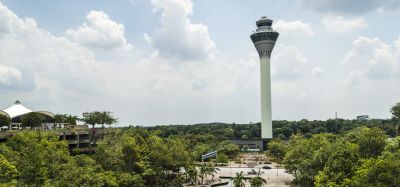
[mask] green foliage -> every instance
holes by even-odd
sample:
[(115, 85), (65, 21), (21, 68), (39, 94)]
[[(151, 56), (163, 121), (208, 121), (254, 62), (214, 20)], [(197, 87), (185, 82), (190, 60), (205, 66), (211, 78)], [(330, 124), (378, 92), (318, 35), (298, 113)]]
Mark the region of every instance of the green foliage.
[(229, 161), (227, 156), (223, 153), (218, 153), (216, 158), (216, 162), (219, 163), (228, 163), (228, 161)]
[[(294, 182), (304, 186), (365, 186), (371, 181), (376, 181), (374, 186), (395, 186), (398, 184), (394, 176), (398, 176), (397, 170), (392, 167), (387, 167), (393, 175), (388, 172), (381, 171), (391, 162), (396, 165), (395, 159), (400, 160), (400, 138), (395, 138), (389, 141), (387, 140), (387, 136), (381, 129), (375, 128), (361, 127), (352, 130), (341, 135), (327, 134), (318, 134), (314, 135), (310, 138), (305, 138), (300, 135), (294, 135), (289, 139), (287, 147), (288, 150), (284, 158), (284, 166), (287, 172), (292, 174), (296, 177)], [(276, 152), (281, 142), (275, 140), (270, 142), (269, 148)], [(374, 168), (372, 164), (377, 164), (379, 167)], [(374, 176), (380, 176), (380, 178), (374, 178)], [(384, 160), (391, 157), (391, 160)]]
[(86, 112), (82, 114), (83, 118), (81, 119), (87, 124), (92, 125), (93, 129), (96, 124), (101, 125), (102, 125), (103, 128), (105, 124), (110, 125), (114, 124), (118, 122), (117, 118), (113, 117), (111, 112), (107, 111), (94, 111), (90, 112)]
[(395, 119), (400, 120), (400, 102), (398, 103), (397, 103), (392, 107), (390, 111)]
[[(140, 187), (145, 186), (175, 186), (180, 184), (185, 181), (180, 171), (181, 167), (188, 168), (193, 167), (192, 161), (185, 145), (182, 141), (177, 139), (161, 138), (154, 134), (142, 129), (130, 129), (125, 131), (119, 130), (111, 131), (102, 141), (98, 142), (97, 152), (92, 156), (84, 155), (70, 155), (68, 148), (67, 142), (59, 140), (59, 136), (55, 133), (39, 131), (23, 131), (19, 132), (14, 136), (9, 138), (5, 144), (0, 144), (0, 186), (136, 186)], [(216, 167), (213, 171), (210, 168), (206, 171), (210, 175), (215, 175)]]
[(343, 186), (355, 173), (356, 169), (359, 165), (360, 161), (359, 160), (358, 149), (358, 145), (344, 142), (337, 142), (328, 148), (330, 153), (326, 163), (322, 171), (319, 172), (315, 182), (316, 186)]
[(31, 112), (21, 117), (21, 120), (22, 126), (27, 127), (31, 127), (32, 130), (34, 127), (38, 127), (40, 126), (42, 121), (42, 117), (39, 113), (33, 112)]
[(1, 114), (0, 115), (0, 127), (4, 126), (8, 126), (11, 122), (10, 118), (8, 116)]
[(257, 173), (257, 176), (252, 178), (250, 181), (250, 183), (251, 187), (261, 187), (262, 185), (267, 183), (267, 181), (261, 177), (261, 173), (262, 174), (260, 170), (260, 168)]
[(372, 157), (376, 157), (380, 155), (386, 145), (386, 143), (387, 135), (381, 130), (377, 128), (372, 128), (363, 127), (352, 130), (347, 134), (346, 135), (346, 140), (353, 143), (357, 144), (359, 146), (359, 150), (361, 157), (365, 158)]
[(7, 160), (7, 159), (4, 155), (0, 154), (0, 184), (3, 183), (10, 183), (14, 181), (16, 176), (17, 176), (17, 172), (18, 172), (14, 164)]
[[(329, 119), (325, 121), (318, 120), (308, 121), (310, 120), (290, 121), (283, 120), (277, 121), (273, 121), (273, 134), (274, 138), (279, 138), (283, 140), (287, 140), (294, 134), (302, 134), (310, 138), (312, 134), (326, 133), (339, 134), (364, 126), (370, 128), (376, 127), (384, 130), (386, 134), (393, 138), (396, 134), (396, 124), (396, 120), (386, 119), (383, 120), (379, 119), (373, 119), (365, 121), (338, 119)], [(160, 131), (160, 137), (183, 136), (187, 137), (192, 136), (196, 138), (196, 136), (209, 136), (217, 142), (227, 140), (225, 139), (240, 138), (257, 138), (261, 137), (260, 131), (261, 127), (261, 123), (239, 124), (211, 123), (206, 124), (158, 126), (147, 128), (151, 131)], [(211, 141), (206, 144), (211, 145)], [(201, 142), (196, 140), (195, 142), (199, 143)]]
[(231, 179), (232, 180), (235, 187), (244, 187), (245, 185), (244, 183), (245, 179), (243, 173), (243, 171), (239, 172), (241, 173), (236, 173), (236, 176)]
[(278, 162), (282, 161), (288, 149), (288, 145), (280, 139), (274, 139), (267, 143), (268, 155), (269, 155), (277, 160)]
[(386, 146), (384, 151), (380, 157), (376, 158), (371, 158), (364, 160), (361, 166), (357, 169), (356, 174), (348, 183), (349, 186), (372, 186), (370, 187), (377, 186), (400, 186), (400, 136), (390, 140)]
[(68, 123), (72, 125), (76, 125), (76, 120), (77, 122), (78, 118), (77, 116), (74, 116), (66, 114), (56, 114), (54, 117), (55, 124), (56, 123)]
[(231, 158), (235, 157), (240, 151), (240, 149), (238, 145), (234, 144), (227, 140), (220, 142), (217, 149), (218, 153), (222, 153), (227, 155)]
[(356, 176), (352, 178), (349, 182), (349, 186), (377, 187), (382, 186), (400, 186), (400, 160), (399, 162), (400, 155), (398, 154), (396, 155), (392, 154), (384, 157), (378, 158), (372, 158), (365, 161), (360, 168), (358, 168)]
[(105, 170), (117, 172), (117, 181), (124, 181), (125, 184), (131, 184), (127, 178), (127, 174), (132, 174), (136, 181), (135, 185), (140, 186), (156, 186), (165, 184), (172, 185), (181, 183), (183, 179), (179, 172), (181, 167), (188, 168), (191, 164), (191, 158), (184, 143), (180, 140), (167, 138), (163, 139), (152, 133), (149, 134), (148, 132), (137, 129), (131, 129), (124, 131), (120, 131), (110, 132), (110, 136), (106, 136), (103, 140), (99, 142), (94, 157), (98, 163), (100, 163)]
[(193, 185), (198, 183), (198, 177), (197, 179), (198, 172), (196, 167), (192, 165), (190, 165), (185, 168), (186, 173), (186, 177), (189, 182)]
[(293, 136), (289, 142), (291, 143), (290, 148), (286, 155), (285, 155), (283, 163), (285, 164), (284, 166), (287, 172), (294, 175), (297, 182), (303, 185), (309, 186), (314, 183), (314, 178), (318, 173), (318, 172), (323, 170), (325, 162), (329, 159), (326, 156), (330, 154), (326, 154), (329, 150), (327, 147), (335, 141), (336, 137), (332, 134), (318, 134), (309, 139), (301, 138), (301, 136)]

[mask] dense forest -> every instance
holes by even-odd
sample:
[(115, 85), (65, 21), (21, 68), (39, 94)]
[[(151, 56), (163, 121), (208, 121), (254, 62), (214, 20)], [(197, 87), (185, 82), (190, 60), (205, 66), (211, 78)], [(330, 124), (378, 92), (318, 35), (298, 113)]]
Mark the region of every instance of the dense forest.
[[(318, 120), (310, 121), (305, 119), (298, 121), (288, 121), (284, 120), (278, 121), (273, 121), (273, 132), (274, 138), (278, 138), (286, 140), (293, 134), (301, 134), (307, 137), (311, 137), (312, 134), (327, 133), (339, 134), (360, 127), (367, 127), (371, 128), (375, 127), (384, 130), (389, 137), (393, 137), (397, 135), (399, 127), (395, 118), (390, 119), (353, 120), (341, 119), (329, 119), (325, 121)], [(240, 124), (212, 123), (204, 123), (206, 124), (184, 125), (174, 125), (164, 126), (166, 125), (144, 128), (151, 130), (159, 130), (162, 137), (168, 137), (174, 135), (203, 134), (213, 135), (216, 139), (232, 139), (239, 138), (243, 139), (252, 138), (261, 138), (261, 123)]]
[(195, 169), (197, 160), (212, 147), (220, 152), (217, 158), (217, 162), (227, 162), (227, 158), (233, 158), (239, 151), (239, 147), (226, 141), (211, 144), (211, 136), (201, 136), (173, 137), (165, 138), (159, 136), (160, 131), (149, 131), (142, 128), (127, 128), (123, 129), (108, 129), (107, 135), (98, 143), (95, 153), (87, 155), (68, 150), (67, 141), (60, 141), (59, 137), (55, 132), (45, 131), (24, 131), (16, 132), (14, 136), (8, 138), (7, 142), (0, 144), (0, 186), (173, 186), (185, 183), (195, 183), (198, 179), (215, 173), (215, 165), (202, 165), (199, 170)]

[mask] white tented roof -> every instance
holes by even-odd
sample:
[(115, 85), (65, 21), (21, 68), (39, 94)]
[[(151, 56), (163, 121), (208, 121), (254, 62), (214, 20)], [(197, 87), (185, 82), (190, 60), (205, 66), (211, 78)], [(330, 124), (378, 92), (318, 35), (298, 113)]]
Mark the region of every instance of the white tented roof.
[(29, 109), (24, 106), (17, 100), (13, 105), (8, 108), (4, 110), (3, 111), (8, 114), (11, 119), (15, 117), (17, 117), (31, 112), (33, 111)]

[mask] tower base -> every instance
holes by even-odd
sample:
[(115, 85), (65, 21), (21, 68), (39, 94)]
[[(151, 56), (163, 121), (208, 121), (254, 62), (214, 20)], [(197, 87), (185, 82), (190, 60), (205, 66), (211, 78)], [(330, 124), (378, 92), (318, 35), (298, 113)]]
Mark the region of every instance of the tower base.
[(263, 138), (253, 138), (251, 139), (229, 139), (230, 142), (237, 145), (241, 146), (242, 148), (245, 147), (246, 147), (250, 150), (254, 150), (259, 149), (259, 151), (262, 151), (267, 150), (267, 145), (270, 140), (272, 140), (273, 139)]

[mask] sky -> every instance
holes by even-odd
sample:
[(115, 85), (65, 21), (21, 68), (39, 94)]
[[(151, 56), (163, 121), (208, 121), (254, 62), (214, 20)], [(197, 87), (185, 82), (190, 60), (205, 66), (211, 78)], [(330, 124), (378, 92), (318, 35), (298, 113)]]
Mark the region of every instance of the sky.
[(271, 57), (272, 111), (274, 120), (324, 120), (335, 117), (336, 111), (339, 118), (352, 119), (359, 115), (368, 115), (373, 118), (391, 118), (390, 107), (400, 101), (400, 25), (398, 21), (400, 14), (400, 1), (392, 0), (296, 0), (255, 0), (251, 1), (225, 0), (123, 0), (116, 1), (98, 0), (75, 1), (71, 0), (40, 0), (34, 1), (12, 0), (0, 0), (0, 109), (5, 109), (18, 99), (28, 108), (76, 115), (80, 116), (84, 112), (98, 110), (110, 111), (118, 118), (120, 126), (135, 125), (143, 126), (173, 124), (190, 124), (208, 122), (247, 123), (260, 121), (260, 77), (258, 55), (249, 37), (256, 28), (255, 22), (263, 15), (274, 20), (273, 27), (280, 34)]

